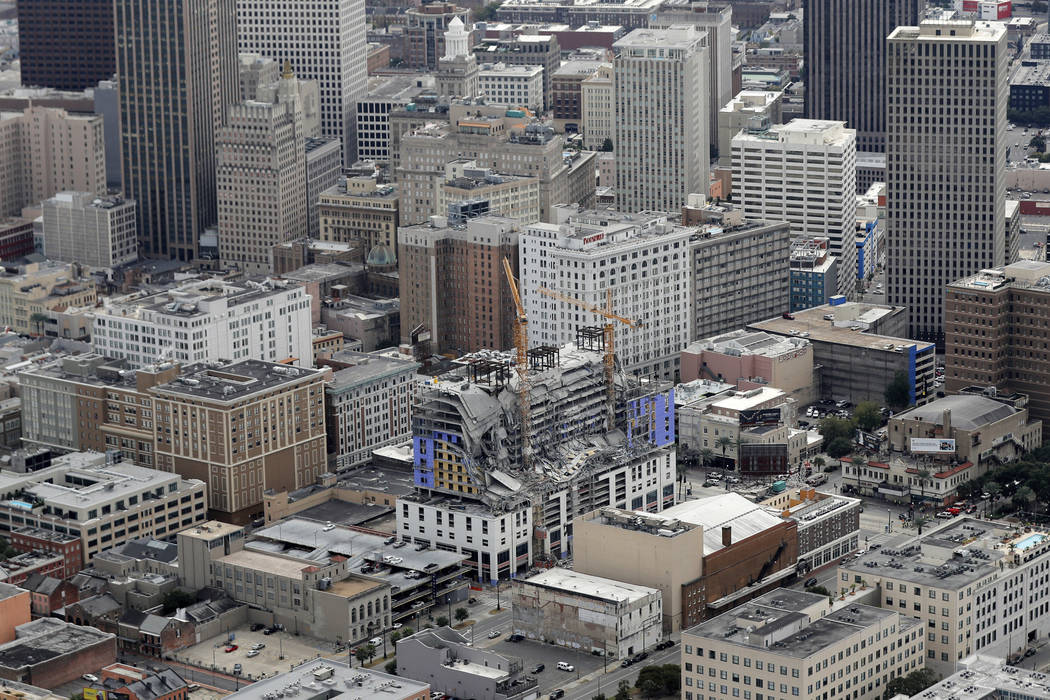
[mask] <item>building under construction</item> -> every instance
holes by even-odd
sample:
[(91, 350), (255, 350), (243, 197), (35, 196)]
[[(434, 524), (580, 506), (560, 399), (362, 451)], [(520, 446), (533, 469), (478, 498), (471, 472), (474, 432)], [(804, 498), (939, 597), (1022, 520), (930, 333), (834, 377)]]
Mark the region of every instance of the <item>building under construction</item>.
[[(528, 392), (522, 395), (512, 353), (485, 351), (461, 358), (452, 372), (435, 378), (414, 405), (413, 437), (416, 496), (400, 500), (398, 529), (403, 539), (473, 555), (480, 578), (494, 580), (525, 571), (534, 561), (563, 557), (571, 549), (571, 520), (575, 515), (606, 505), (656, 512), (674, 503), (675, 464), (673, 391), (664, 385), (646, 382), (615, 370), (612, 412), (602, 349), (588, 340), (589, 329), (581, 329), (577, 343), (558, 348), (542, 347), (528, 350)], [(528, 396), (527, 435), (522, 434), (521, 396)]]

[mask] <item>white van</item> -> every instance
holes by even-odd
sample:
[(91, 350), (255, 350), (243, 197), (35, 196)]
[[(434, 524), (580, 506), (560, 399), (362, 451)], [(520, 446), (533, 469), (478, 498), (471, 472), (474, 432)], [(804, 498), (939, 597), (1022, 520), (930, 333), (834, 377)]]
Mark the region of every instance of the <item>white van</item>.
[(383, 644), (383, 639), (378, 637), (370, 639), (368, 643), (374, 647), (381, 647)]
[(558, 670), (571, 672), (575, 670), (573, 665), (563, 661), (558, 661), (557, 666)]

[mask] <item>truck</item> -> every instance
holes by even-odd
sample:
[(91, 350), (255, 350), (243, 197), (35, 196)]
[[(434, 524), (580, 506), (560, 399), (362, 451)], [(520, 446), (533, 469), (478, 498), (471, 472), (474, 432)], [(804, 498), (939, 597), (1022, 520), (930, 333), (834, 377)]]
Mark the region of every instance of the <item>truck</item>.
[(812, 486), (818, 486), (822, 485), (828, 481), (827, 474), (823, 473), (817, 473), (808, 477), (805, 481), (807, 485)]
[(781, 493), (785, 491), (787, 487), (787, 483), (783, 480), (779, 480), (772, 483), (771, 489), (770, 490), (772, 494), (777, 494)]

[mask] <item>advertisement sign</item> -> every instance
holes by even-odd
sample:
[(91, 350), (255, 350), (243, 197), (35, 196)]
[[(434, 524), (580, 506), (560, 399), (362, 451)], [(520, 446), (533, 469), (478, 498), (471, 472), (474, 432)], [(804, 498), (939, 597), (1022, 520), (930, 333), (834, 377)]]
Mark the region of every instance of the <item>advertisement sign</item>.
[(742, 428), (758, 425), (778, 424), (781, 419), (780, 408), (768, 409), (742, 410), (739, 413), (739, 423)]
[(914, 453), (934, 453), (947, 454), (954, 453), (956, 449), (955, 439), (931, 438), (910, 438), (910, 451)]
[(855, 442), (860, 445), (868, 449), (875, 451), (879, 451), (881, 446), (881, 439), (878, 435), (857, 429), (855, 432)]

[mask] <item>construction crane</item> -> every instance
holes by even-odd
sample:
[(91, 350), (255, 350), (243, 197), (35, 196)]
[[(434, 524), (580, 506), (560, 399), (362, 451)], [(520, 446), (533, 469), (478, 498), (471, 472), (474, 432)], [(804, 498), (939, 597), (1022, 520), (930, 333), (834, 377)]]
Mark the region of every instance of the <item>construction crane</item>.
[(519, 379), (518, 392), (523, 467), (527, 470), (531, 468), (532, 459), (531, 440), (531, 398), (528, 371), (528, 320), (521, 299), (518, 282), (515, 278), (509, 261), (505, 256), (502, 261), (507, 281), (510, 288), (516, 311), (515, 325), (516, 371)]
[(600, 307), (546, 288), (541, 287), (537, 291), (543, 295), (575, 306), (604, 318), (606, 322), (603, 327), (604, 345), (604, 361), (607, 389), (607, 407), (608, 425), (611, 430), (615, 420), (615, 395), (614, 374), (615, 370), (614, 333), (614, 321), (621, 323), (630, 328), (636, 328), (642, 325), (640, 321), (618, 315), (613, 312), (611, 289), (607, 289), (605, 307)]

